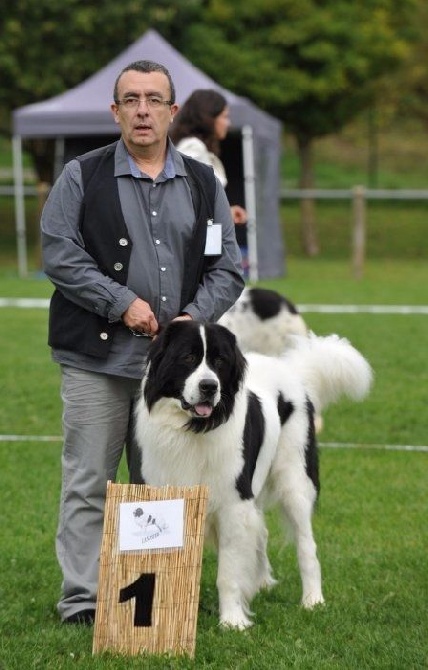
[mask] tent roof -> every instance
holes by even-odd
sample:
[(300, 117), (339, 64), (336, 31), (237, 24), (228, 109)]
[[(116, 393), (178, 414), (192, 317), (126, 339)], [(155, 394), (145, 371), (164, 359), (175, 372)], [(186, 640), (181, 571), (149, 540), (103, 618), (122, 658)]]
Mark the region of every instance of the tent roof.
[(25, 137), (45, 137), (93, 135), (113, 135), (119, 131), (110, 111), (114, 83), (119, 72), (131, 62), (146, 59), (161, 63), (167, 67), (170, 72), (177, 91), (177, 103), (182, 104), (195, 88), (214, 88), (222, 92), (226, 98), (231, 112), (232, 127), (239, 128), (247, 124), (252, 126), (255, 134), (271, 139), (278, 140), (281, 125), (279, 121), (259, 109), (247, 99), (238, 96), (223, 88), (188, 61), (154, 30), (148, 30), (142, 37), (131, 45), (103, 68), (77, 86), (61, 94), (42, 102), (28, 105), (15, 110), (13, 114), (13, 134)]

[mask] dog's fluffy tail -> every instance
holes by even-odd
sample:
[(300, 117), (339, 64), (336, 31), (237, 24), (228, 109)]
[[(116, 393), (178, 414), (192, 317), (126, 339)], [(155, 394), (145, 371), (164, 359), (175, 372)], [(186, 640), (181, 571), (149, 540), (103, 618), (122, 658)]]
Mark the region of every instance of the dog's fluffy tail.
[(356, 400), (362, 400), (369, 392), (373, 379), (373, 372), (368, 362), (351, 344), (347, 339), (334, 335), (320, 337), (310, 333), (309, 338), (301, 337), (294, 338), (294, 346), (284, 354), (284, 359), (290, 363), (304, 379), (317, 412), (337, 401), (343, 396)]

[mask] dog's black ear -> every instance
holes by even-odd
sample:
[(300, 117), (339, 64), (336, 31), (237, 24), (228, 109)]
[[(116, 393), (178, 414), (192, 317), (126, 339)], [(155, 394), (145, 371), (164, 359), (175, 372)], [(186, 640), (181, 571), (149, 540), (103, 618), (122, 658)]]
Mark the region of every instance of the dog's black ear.
[(229, 342), (234, 360), (232, 365), (230, 367), (230, 379), (233, 391), (236, 393), (239, 389), (240, 385), (242, 384), (247, 366), (247, 362), (237, 342), (237, 339), (234, 333), (227, 328), (219, 324), (215, 324), (215, 327), (221, 329), (224, 333)]
[(174, 322), (171, 322), (164, 327), (160, 327), (158, 333), (151, 343), (148, 352), (147, 363), (152, 363), (152, 367), (156, 367), (170, 341)]
[(237, 391), (242, 384), (247, 366), (247, 362), (242, 352), (237, 343), (235, 337), (235, 345), (234, 349), (235, 357), (235, 366), (233, 366), (233, 381), (236, 387)]
[(156, 369), (162, 358), (169, 346), (170, 342), (178, 337), (180, 333), (184, 332), (188, 328), (194, 328), (197, 322), (189, 320), (177, 320), (171, 321), (165, 326), (163, 326), (159, 329), (159, 333), (153, 340), (148, 350), (147, 363), (151, 363), (151, 368)]
[(173, 321), (165, 327), (161, 331), (153, 340), (150, 345), (147, 356), (146, 381), (144, 391), (144, 395), (149, 411), (158, 398), (159, 382), (159, 375), (161, 375), (162, 365), (170, 342), (174, 335), (175, 331)]

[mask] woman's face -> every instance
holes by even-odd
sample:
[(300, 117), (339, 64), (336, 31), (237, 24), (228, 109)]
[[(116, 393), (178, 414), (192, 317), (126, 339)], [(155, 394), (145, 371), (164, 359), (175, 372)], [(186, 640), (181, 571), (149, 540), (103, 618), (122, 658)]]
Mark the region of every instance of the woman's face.
[(216, 136), (219, 141), (224, 140), (228, 132), (230, 125), (230, 120), (229, 109), (227, 105), (222, 112), (214, 119), (214, 131)]

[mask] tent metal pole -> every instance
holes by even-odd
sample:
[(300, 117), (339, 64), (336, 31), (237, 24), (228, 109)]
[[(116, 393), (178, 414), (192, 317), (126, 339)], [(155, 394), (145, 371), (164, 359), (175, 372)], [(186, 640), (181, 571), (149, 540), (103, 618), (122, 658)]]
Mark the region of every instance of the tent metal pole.
[(54, 165), (54, 182), (58, 178), (64, 166), (65, 146), (65, 140), (63, 136), (60, 136), (55, 139)]
[(249, 264), (249, 279), (254, 282), (258, 281), (258, 264), (257, 241), (256, 201), (255, 174), (254, 157), (253, 130), (251, 126), (245, 125), (242, 129), (243, 155), (244, 185), (245, 203), (248, 216), (247, 225), (248, 258)]
[(26, 234), (25, 209), (24, 202), (24, 187), (23, 172), (22, 145), (21, 136), (15, 135), (12, 140), (13, 154), (14, 195), (15, 209), (15, 221), (18, 259), (18, 273), (21, 278), (27, 277), (28, 273)]

